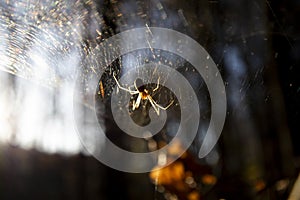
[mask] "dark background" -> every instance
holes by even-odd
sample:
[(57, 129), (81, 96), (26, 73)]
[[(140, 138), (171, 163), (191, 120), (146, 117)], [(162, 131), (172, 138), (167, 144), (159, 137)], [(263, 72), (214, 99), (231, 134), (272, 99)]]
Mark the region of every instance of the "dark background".
[[(235, 1), (231, 0), (221, 1), (176, 1), (166, 0), (161, 2), (167, 17), (163, 17), (163, 12), (156, 7), (158, 1), (103, 1), (95, 2), (97, 12), (101, 14), (103, 25), (101, 29), (104, 39), (119, 32), (132, 28), (148, 25), (170, 28), (185, 33), (203, 45), (215, 61), (223, 77), (226, 87), (228, 102), (228, 111), (224, 129), (217, 147), (219, 158), (217, 164), (209, 165), (206, 160), (198, 159), (192, 148), (188, 152), (189, 157), (179, 160), (196, 176), (201, 177), (206, 170), (217, 178), (216, 184), (209, 188), (201, 187), (197, 188), (202, 199), (283, 199), (287, 198), (296, 179), (300, 165), (299, 125), (300, 121), (299, 111), (300, 91), (299, 77), (300, 57), (299, 24), (296, 20), (300, 18), (300, 1), (296, 0), (282, 1), (278, 0), (270, 1)], [(9, 143), (5, 143), (0, 145), (0, 199), (172, 199), (164, 192), (160, 192), (152, 182), (148, 174), (133, 174), (116, 171), (103, 165), (95, 159), (82, 153), (75, 155), (47, 154), (34, 149), (30, 150), (25, 150), (18, 146)], [(87, 45), (92, 46), (102, 41), (90, 41), (95, 37), (92, 31), (83, 37)], [(182, 193), (171, 185), (166, 187), (173, 194), (177, 195), (180, 200)], [(185, 15), (185, 21), (180, 16), (177, 11), (182, 10)], [(3, 10), (6, 4), (2, 2)], [(10, 75), (13, 80), (15, 75)]]

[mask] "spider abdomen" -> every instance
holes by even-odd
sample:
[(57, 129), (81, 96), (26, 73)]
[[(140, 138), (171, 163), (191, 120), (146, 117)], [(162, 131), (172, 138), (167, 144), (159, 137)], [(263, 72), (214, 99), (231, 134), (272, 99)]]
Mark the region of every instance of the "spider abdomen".
[(147, 99), (148, 95), (149, 95), (147, 91), (146, 90), (142, 92), (140, 92), (140, 94), (142, 99), (145, 100)]

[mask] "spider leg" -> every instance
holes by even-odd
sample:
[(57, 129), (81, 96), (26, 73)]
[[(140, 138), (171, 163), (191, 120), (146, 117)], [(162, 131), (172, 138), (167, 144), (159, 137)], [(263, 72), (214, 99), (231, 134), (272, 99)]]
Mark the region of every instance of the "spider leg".
[(134, 110), (138, 108), (139, 108), (141, 100), (141, 96), (139, 93), (139, 97), (138, 95), (136, 102), (133, 103), (133, 108), (132, 109)]
[(153, 89), (153, 92), (157, 90), (159, 87), (160, 76), (158, 79), (156, 88)]
[(115, 81), (117, 84), (118, 88), (128, 92), (132, 95), (134, 94), (138, 94), (140, 92), (138, 90), (134, 91), (130, 90), (129, 86), (128, 88), (126, 88), (124, 87), (120, 85), (120, 84), (116, 78), (114, 73), (113, 76), (115, 80)]
[(167, 110), (174, 102), (174, 100), (173, 100), (165, 107), (162, 106), (158, 104), (154, 101), (152, 97), (149, 96), (152, 100), (155, 105), (159, 108), (163, 110)]
[(136, 83), (136, 79), (134, 82), (134, 86), (137, 92), (138, 91), (139, 91), (137, 86)]
[(159, 108), (156, 103), (152, 98), (153, 97), (149, 96), (147, 98), (151, 104), (158, 116), (160, 113), (159, 112)]

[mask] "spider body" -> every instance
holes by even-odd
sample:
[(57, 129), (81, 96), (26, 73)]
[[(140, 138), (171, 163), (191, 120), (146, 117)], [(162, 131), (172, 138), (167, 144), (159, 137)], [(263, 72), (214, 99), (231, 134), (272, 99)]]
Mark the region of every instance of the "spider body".
[(145, 89), (144, 91), (140, 92), (140, 93), (142, 100), (146, 100), (149, 94), (148, 90)]
[[(146, 89), (144, 85), (137, 87), (137, 81), (142, 81), (139, 79), (135, 80), (134, 83), (135, 90), (131, 90), (130, 87), (126, 88), (120, 85), (114, 74), (113, 75), (119, 89), (129, 92), (132, 95), (138, 94), (138, 96), (135, 101), (134, 99), (132, 110), (138, 109), (142, 100), (148, 100), (154, 109), (158, 116), (160, 113), (160, 109), (165, 110), (166, 110), (173, 104), (174, 100), (171, 101), (168, 106), (164, 107), (155, 102), (150, 94), (149, 90)], [(157, 84), (157, 86), (151, 91), (154, 92), (159, 88), (159, 78)], [(139, 85), (141, 85), (140, 83)]]

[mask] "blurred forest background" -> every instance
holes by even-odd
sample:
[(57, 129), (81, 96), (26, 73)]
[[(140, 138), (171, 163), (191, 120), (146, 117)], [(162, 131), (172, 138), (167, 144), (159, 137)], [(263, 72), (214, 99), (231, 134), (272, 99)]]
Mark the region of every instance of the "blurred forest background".
[[(251, 1), (217, 0), (202, 1), (158, 0), (132, 0), (124, 1), (112, 0), (24, 1), (0, 0), (0, 166), (0, 199), (6, 200), (21, 199), (114, 199), (142, 199), (146, 200), (163, 199), (171, 200), (222, 199), (288, 199), (298, 175), (300, 167), (300, 137), (299, 133), (300, 113), (300, 73), (300, 25), (297, 21), (300, 17), (300, 0)], [(220, 139), (214, 150), (205, 158), (199, 160), (197, 153), (201, 145), (197, 142), (177, 161), (162, 170), (139, 174), (120, 172), (105, 166), (87, 153), (81, 145), (75, 130), (72, 113), (72, 103), (67, 100), (72, 94), (71, 85), (68, 81), (74, 78), (74, 69), (91, 49), (112, 35), (131, 28), (150, 26), (170, 28), (188, 35), (194, 39), (206, 49), (217, 65), (225, 83), (228, 102), (226, 122)], [(108, 134), (119, 131), (106, 122)], [(120, 68), (119, 63), (114, 63), (116, 69)], [(106, 80), (107, 84), (114, 80)]]

